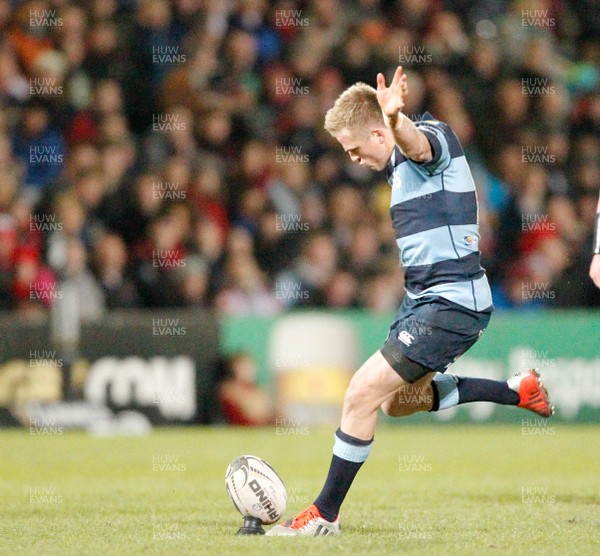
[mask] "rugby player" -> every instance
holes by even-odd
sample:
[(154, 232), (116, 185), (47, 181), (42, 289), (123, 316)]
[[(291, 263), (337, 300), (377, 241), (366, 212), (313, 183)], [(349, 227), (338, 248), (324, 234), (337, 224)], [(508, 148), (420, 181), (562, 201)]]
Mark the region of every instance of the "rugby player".
[(599, 197), (596, 216), (596, 223), (593, 244), (593, 255), (590, 267), (589, 274), (595, 285), (600, 289), (600, 199)]
[(267, 534), (275, 536), (305, 536), (336, 535), (340, 533), (339, 509), (357, 473), (371, 451), (378, 409), (391, 416), (404, 416), (420, 411), (437, 411), (467, 402), (484, 401), (518, 406), (548, 418), (553, 412), (546, 391), (535, 369), (519, 373), (505, 381), (461, 377), (444, 373), (449, 366), (475, 343), (487, 327), (493, 307), (491, 294), (485, 272), (480, 265), (477, 197), (474, 183), (459, 140), (449, 126), (426, 114), (423, 120), (414, 123), (402, 113), (408, 81), (399, 66), (388, 88), (382, 74), (377, 75), (377, 90), (363, 83), (357, 83), (344, 91), (326, 115), (325, 128), (341, 145), (352, 161), (377, 171), (386, 170), (391, 189), (391, 215), (405, 273), (405, 296), (383, 347), (369, 358), (353, 376), (345, 395), (340, 428), (335, 432), (332, 462), (324, 487), (314, 503), (291, 520), (275, 526)]

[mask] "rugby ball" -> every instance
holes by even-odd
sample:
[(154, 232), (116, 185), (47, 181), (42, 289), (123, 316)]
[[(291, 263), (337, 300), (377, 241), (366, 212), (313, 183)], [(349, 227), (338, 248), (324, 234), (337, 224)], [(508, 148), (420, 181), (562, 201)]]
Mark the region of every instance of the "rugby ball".
[(277, 521), (284, 513), (286, 509), (287, 497), (285, 486), (276, 471), (265, 461), (257, 456), (243, 455), (233, 460), (227, 469), (225, 480), (227, 491), (234, 505), (242, 515), (260, 519), (263, 524), (271, 524)]

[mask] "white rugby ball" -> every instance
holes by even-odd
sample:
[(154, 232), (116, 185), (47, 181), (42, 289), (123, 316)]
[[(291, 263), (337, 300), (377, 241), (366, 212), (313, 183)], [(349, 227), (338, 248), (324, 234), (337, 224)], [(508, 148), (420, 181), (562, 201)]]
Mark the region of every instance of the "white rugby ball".
[(287, 497), (285, 486), (276, 471), (265, 461), (257, 456), (243, 455), (233, 460), (227, 469), (225, 480), (227, 491), (235, 506), (242, 515), (258, 518), (265, 524), (271, 524), (277, 521), (284, 513), (286, 509)]

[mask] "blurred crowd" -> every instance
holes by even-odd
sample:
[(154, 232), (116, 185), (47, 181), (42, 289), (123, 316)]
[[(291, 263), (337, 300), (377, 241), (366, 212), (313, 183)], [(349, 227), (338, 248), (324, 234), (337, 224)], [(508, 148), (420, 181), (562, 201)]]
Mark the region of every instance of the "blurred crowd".
[(394, 312), (403, 293), (403, 279), (389, 213), (389, 188), (384, 176), (353, 164), (323, 128), (324, 115), (344, 88), (360, 80), (372, 84), (379, 70), (390, 76), (400, 62), (410, 78), (406, 114), (416, 121), (427, 111), (451, 125), (463, 144), (474, 175), (480, 203), (481, 249), (497, 308), (600, 307), (600, 297), (587, 276), (600, 178), (600, 13), (593, 0), (355, 0), (269, 1), (263, 0), (0, 0), (0, 308), (33, 315), (47, 311), (66, 290), (77, 299), (83, 318), (94, 318), (113, 308), (210, 306), (225, 314), (275, 314), (292, 307), (366, 308), (381, 312)]

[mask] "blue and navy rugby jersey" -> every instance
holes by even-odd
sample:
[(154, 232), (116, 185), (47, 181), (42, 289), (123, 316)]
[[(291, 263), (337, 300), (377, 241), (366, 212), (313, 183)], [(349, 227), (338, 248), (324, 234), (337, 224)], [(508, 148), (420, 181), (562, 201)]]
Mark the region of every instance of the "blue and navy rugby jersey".
[(490, 310), (492, 305), (491, 293), (485, 272), (480, 264), (478, 214), (476, 191), (470, 170), (459, 140), (449, 126), (426, 113), (422, 121), (414, 122), (415, 126), (426, 135), (432, 149), (433, 159), (426, 163), (417, 163), (405, 157), (397, 146), (388, 164), (388, 181), (392, 187), (391, 200), (391, 214), (402, 265), (405, 271), (405, 292), (410, 298), (417, 299), (426, 296), (439, 296), (475, 311)]

